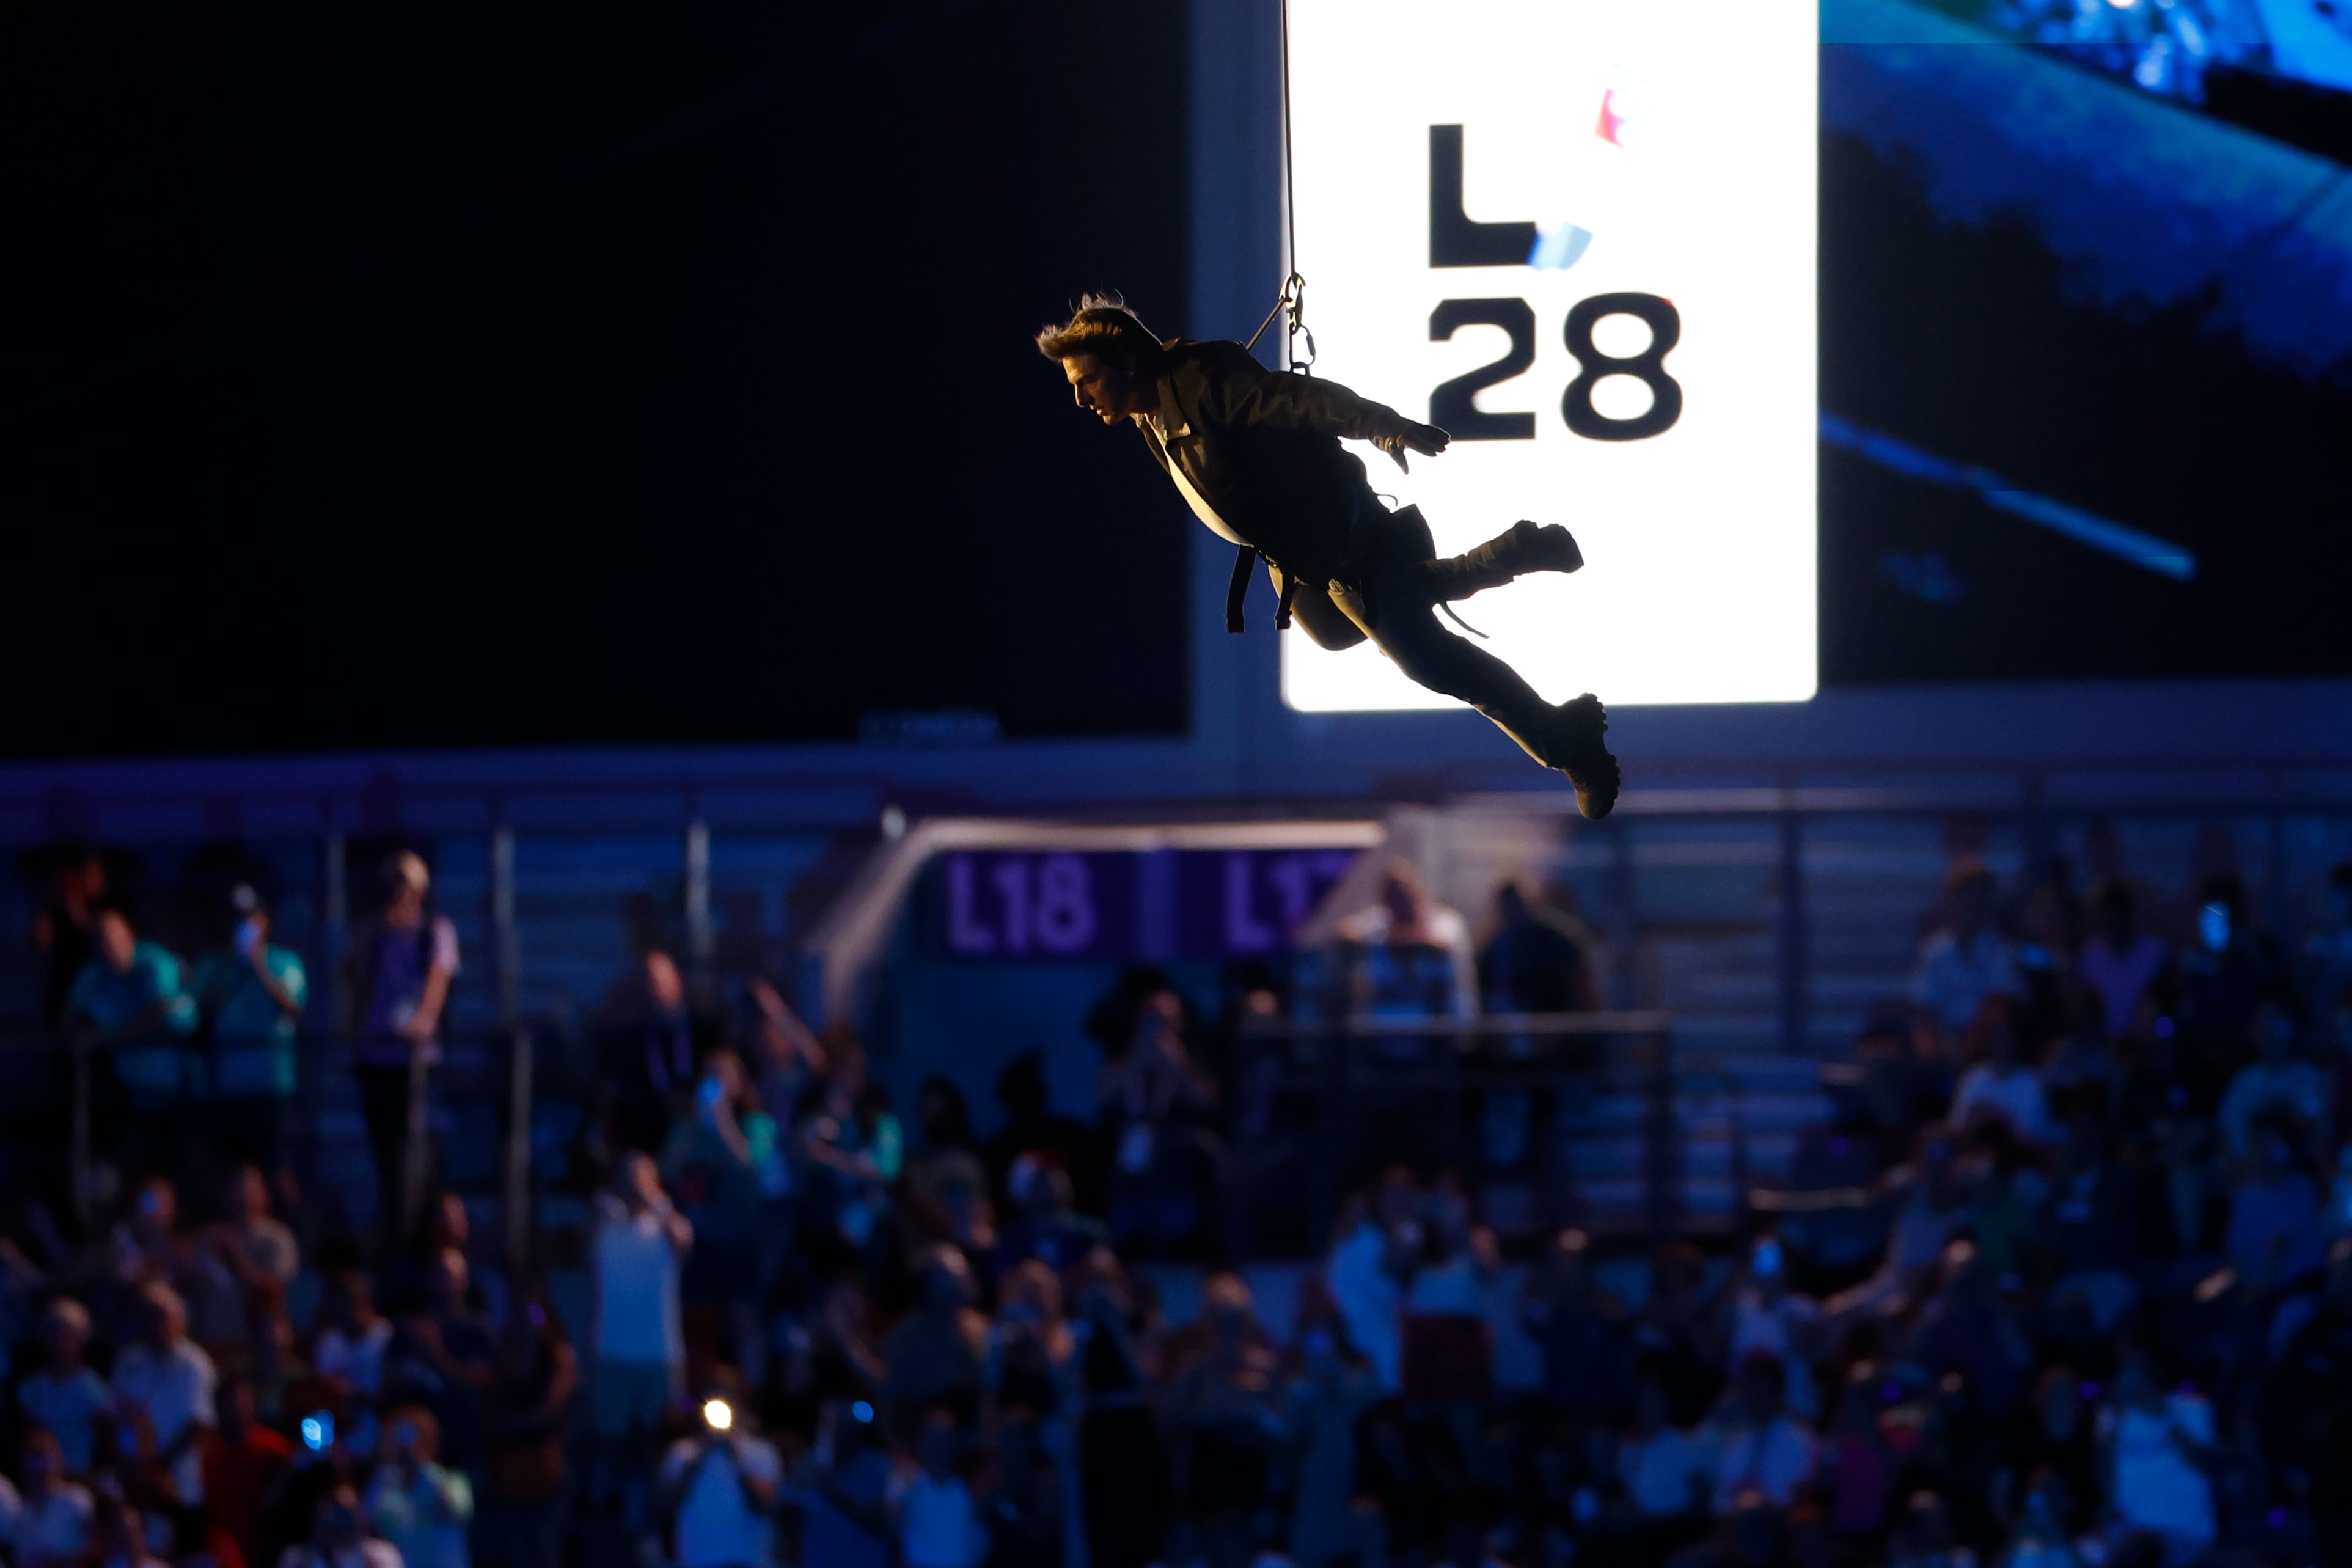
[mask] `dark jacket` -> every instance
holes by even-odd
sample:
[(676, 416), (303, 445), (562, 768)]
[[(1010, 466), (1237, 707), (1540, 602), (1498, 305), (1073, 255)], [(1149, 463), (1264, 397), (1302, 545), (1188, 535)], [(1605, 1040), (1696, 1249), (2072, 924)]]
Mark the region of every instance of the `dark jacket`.
[(1181, 473), (1241, 544), (1254, 548), (1286, 576), (1318, 584), (1343, 575), (1358, 519), (1379, 512), (1362, 462), (1339, 446), (1342, 437), (1369, 440), (1413, 429), (1414, 422), (1331, 381), (1265, 369), (1237, 343), (1175, 341), (1159, 377), (1159, 419), (1136, 417), (1149, 448), (1163, 468)]

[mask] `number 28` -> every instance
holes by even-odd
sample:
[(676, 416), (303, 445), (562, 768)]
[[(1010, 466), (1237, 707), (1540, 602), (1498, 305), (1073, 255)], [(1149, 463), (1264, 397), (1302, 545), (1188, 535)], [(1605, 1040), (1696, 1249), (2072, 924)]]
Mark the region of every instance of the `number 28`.
[[(1662, 363), (1678, 342), (1682, 324), (1675, 305), (1659, 296), (1622, 291), (1594, 296), (1578, 302), (1569, 312), (1563, 336), (1580, 372), (1563, 394), (1562, 415), (1571, 432), (1588, 439), (1627, 442), (1660, 435), (1676, 424), (1683, 407), (1682, 389)], [(1439, 384), (1431, 394), (1430, 420), (1461, 440), (1531, 439), (1536, 432), (1532, 413), (1486, 413), (1474, 406), (1476, 393), (1523, 374), (1534, 363), (1534, 311), (1524, 300), (1510, 298), (1445, 300), (1431, 314), (1430, 342), (1450, 341), (1460, 328), (1472, 325), (1500, 326), (1509, 334), (1510, 347), (1502, 358)], [(1639, 415), (1619, 420), (1601, 414), (1592, 402), (1593, 384), (1611, 375), (1629, 375), (1643, 382), (1652, 392), (1651, 406)], [(1593, 328), (1601, 318), (1615, 315), (1632, 316), (1647, 325), (1652, 340), (1639, 353), (1623, 357), (1603, 354), (1593, 342)]]

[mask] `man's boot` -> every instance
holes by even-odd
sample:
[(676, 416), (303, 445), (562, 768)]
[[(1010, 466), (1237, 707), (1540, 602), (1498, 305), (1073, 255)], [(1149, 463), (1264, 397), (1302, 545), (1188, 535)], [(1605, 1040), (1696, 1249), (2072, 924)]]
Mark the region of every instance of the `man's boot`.
[(1542, 765), (1565, 773), (1575, 790), (1581, 816), (1595, 821), (1609, 816), (1616, 803), (1621, 784), (1620, 764), (1605, 745), (1606, 710), (1594, 694), (1587, 693), (1560, 705), (1547, 704), (1529, 692), (1523, 700), (1505, 705), (1478, 704), (1478, 709)]
[(1618, 762), (1607, 748), (1603, 738), (1607, 728), (1606, 710), (1594, 694), (1586, 693), (1556, 707), (1545, 760), (1566, 773), (1576, 792), (1580, 814), (1587, 819), (1598, 820), (1611, 815), (1620, 792), (1621, 773)]
[(1461, 555), (1430, 562), (1428, 567), (1439, 601), (1463, 600), (1485, 589), (1500, 586), (1525, 574), (1541, 571), (1571, 573), (1580, 568), (1584, 559), (1569, 531), (1558, 524), (1541, 526), (1523, 519), (1507, 531)]

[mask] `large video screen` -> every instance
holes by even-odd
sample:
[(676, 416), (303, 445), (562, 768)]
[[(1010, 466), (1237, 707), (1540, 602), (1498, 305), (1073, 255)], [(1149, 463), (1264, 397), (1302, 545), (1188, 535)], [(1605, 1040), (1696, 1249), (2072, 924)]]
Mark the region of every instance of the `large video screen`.
[[(1373, 459), (1376, 487), (1424, 508), (1443, 552), (1472, 546), (1519, 516), (1570, 525), (1589, 563), (1574, 578), (1529, 580), (1458, 608), (1550, 699), (1592, 689), (1612, 704), (1804, 699), (1819, 684), (2329, 674), (2352, 670), (2352, 7), (2302, 0), (1294, 0), (1291, 12), (1297, 250), (1318, 357), (1312, 369), (1455, 432), (1453, 449), (1402, 476)], [(1443, 706), (1365, 647), (1331, 655), (1295, 631), (1285, 641), (1285, 696), (1304, 710)]]
[[(1296, 253), (1317, 353), (1312, 371), (1452, 431), (1453, 447), (1402, 474), (1375, 458), (1374, 487), (1423, 508), (1443, 554), (1468, 549), (1522, 518), (1569, 525), (1589, 563), (1580, 575), (1530, 578), (1455, 608), (1551, 700), (1594, 689), (1612, 702), (1705, 702), (1806, 699), (1815, 690), (1815, 40), (1812, 1), (1557, 0), (1294, 0), (1290, 8)], [(1293, 708), (1318, 711), (1451, 705), (1406, 679), (1370, 646), (1328, 654), (1295, 631), (1285, 640), (1284, 694)]]
[(1822, 669), (1824, 684), (2314, 675), (2352, 671), (2352, 8), (2308, 0), (2181, 0), (2076, 5), (2070, 0), (1829, 0), (1822, 6)]

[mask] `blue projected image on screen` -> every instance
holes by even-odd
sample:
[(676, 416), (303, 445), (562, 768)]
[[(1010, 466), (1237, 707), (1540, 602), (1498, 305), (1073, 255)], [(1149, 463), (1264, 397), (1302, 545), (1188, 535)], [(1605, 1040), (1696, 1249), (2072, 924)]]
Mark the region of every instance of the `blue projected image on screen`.
[(1822, 652), (1823, 682), (2352, 673), (2352, 633), (2332, 599), (2352, 569), (2352, 515), (2340, 483), (2342, 434), (2352, 423), (2352, 15), (2351, 0), (1824, 0), (1822, 13)]
[(2201, 102), (2208, 71), (2215, 68), (2261, 70), (2338, 89), (2352, 89), (2352, 5), (2343, 0), (1959, 0), (1937, 8), (2005, 29), (2038, 47), (2133, 81), (2146, 89)]

